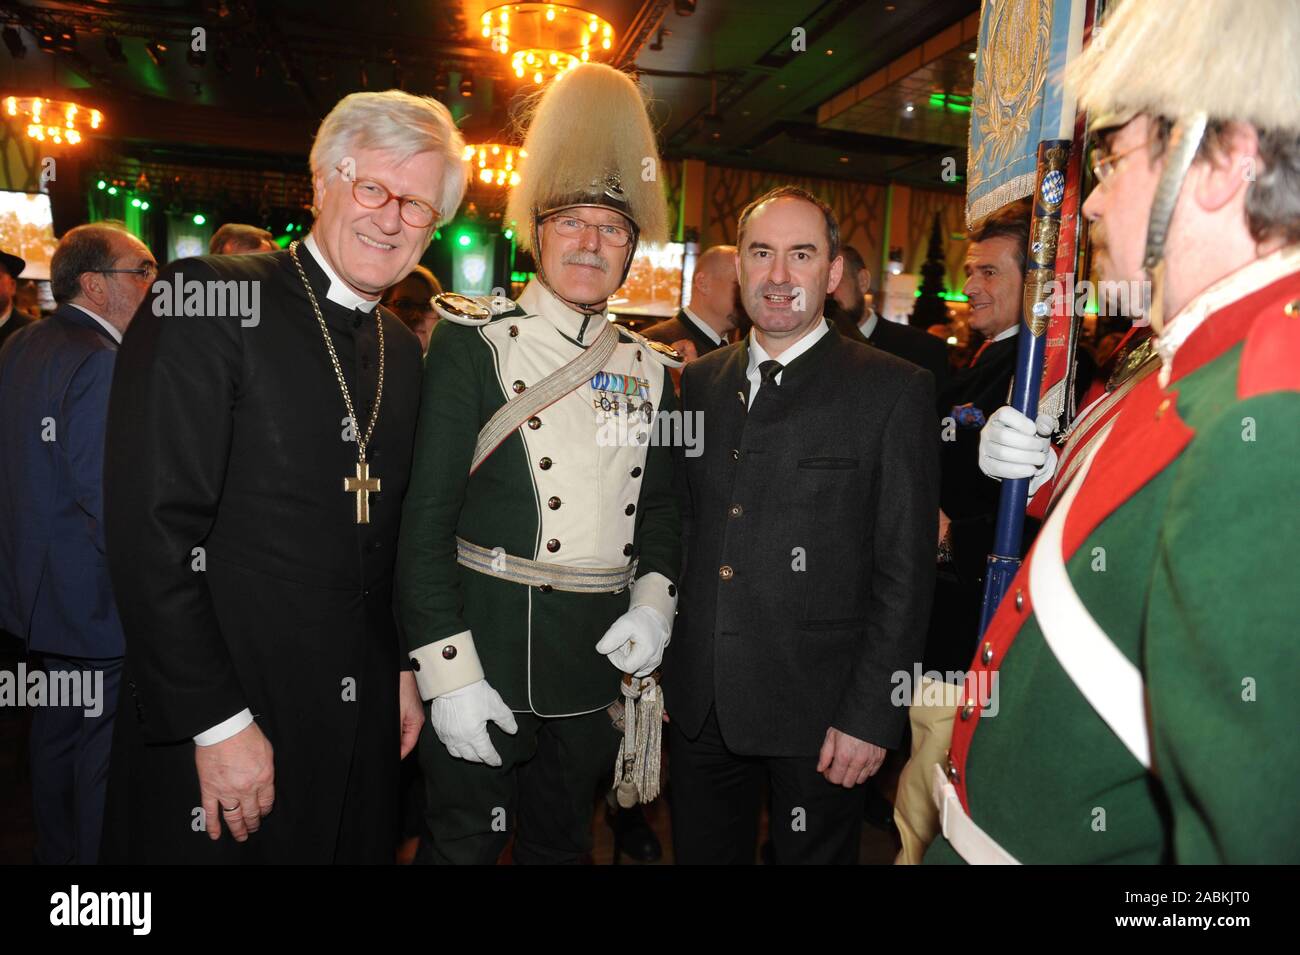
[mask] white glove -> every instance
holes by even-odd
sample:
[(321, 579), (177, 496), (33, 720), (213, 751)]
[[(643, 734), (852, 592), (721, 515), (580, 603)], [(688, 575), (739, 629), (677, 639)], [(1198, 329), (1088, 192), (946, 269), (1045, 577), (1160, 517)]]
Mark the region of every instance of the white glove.
[(1031, 496), (1054, 474), (1057, 460), (1050, 446), (1050, 437), (1056, 425), (1055, 418), (1042, 412), (1035, 422), (1010, 406), (1002, 406), (993, 413), (980, 433), (979, 466), (983, 473), (998, 480), (1031, 478), (1029, 489)]
[(638, 677), (649, 675), (660, 665), (671, 635), (671, 628), (661, 612), (648, 604), (631, 608), (613, 623), (596, 646), (596, 651), (607, 656), (611, 663), (620, 670)]
[(446, 747), (451, 756), (499, 767), (502, 761), (491, 742), (487, 726), (489, 720), (496, 723), (501, 730), (509, 734), (517, 733), (516, 719), (499, 694), (483, 679), (435, 698), (431, 701), (430, 721), (438, 738)]

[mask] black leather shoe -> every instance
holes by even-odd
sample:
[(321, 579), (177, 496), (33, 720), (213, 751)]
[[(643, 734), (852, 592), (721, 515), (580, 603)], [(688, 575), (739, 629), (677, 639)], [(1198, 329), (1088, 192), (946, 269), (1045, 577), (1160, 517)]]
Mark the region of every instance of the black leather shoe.
[(606, 812), (606, 820), (614, 834), (613, 864), (619, 864), (621, 855), (626, 855), (629, 859), (641, 863), (651, 863), (659, 861), (662, 856), (662, 848), (658, 838), (648, 824), (642, 806), (637, 806), (630, 809), (617, 808)]

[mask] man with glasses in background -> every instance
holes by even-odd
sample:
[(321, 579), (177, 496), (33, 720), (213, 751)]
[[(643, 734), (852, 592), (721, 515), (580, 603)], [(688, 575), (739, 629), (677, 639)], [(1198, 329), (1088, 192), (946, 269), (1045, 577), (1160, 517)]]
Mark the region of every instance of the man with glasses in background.
[(146, 245), (117, 225), (93, 224), (71, 229), (51, 257), (51, 290), (59, 308), (49, 317), (19, 331), (0, 352), (0, 448), (0, 626), (25, 640), (29, 669), (43, 671), (53, 695), (38, 704), (33, 715), (30, 749), (38, 864), (93, 864), (98, 857), (113, 723), (125, 644), (105, 561), (101, 480), (107, 410), (118, 346), (158, 269)]

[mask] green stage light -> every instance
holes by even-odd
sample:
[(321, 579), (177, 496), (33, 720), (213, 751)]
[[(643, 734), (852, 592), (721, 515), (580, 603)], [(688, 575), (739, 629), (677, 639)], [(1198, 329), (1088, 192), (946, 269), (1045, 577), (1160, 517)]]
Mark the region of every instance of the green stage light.
[(932, 93), (929, 97), (929, 104), (932, 108), (945, 109), (955, 112), (964, 113), (971, 113), (971, 98), (954, 94)]
[(118, 194), (118, 190), (116, 186), (110, 186), (107, 190), (108, 194), (112, 196), (116, 196)]
[(463, 247), (468, 247), (471, 243), (471, 237), (466, 233), (462, 233), (458, 235), (457, 240), (458, 244)]
[(107, 185), (106, 180), (100, 179), (97, 183), (97, 189), (101, 190), (105, 190)]
[(513, 239), (514, 233), (513, 229), (506, 229), (504, 233), (504, 237), (508, 240)]
[(200, 226), (206, 224), (206, 217), (200, 213), (195, 213), (192, 220), (194, 225)]
[(142, 211), (147, 211), (150, 207), (150, 203), (147, 201), (143, 201), (139, 204)]
[(137, 197), (131, 199), (131, 205), (136, 208), (140, 208), (142, 201)]

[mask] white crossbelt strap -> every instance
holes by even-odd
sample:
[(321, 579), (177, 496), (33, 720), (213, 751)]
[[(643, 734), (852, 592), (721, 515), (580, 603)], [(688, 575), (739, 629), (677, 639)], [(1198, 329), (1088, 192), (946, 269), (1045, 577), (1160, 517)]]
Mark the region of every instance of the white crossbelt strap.
[(1123, 655), (1086, 609), (1071, 584), (1063, 556), (1063, 533), (1066, 517), (1110, 428), (1109, 423), (1089, 450), (1076, 477), (1043, 526), (1030, 561), (1029, 582), (1034, 612), (1047, 644), (1066, 673), (1092, 707), (1144, 767), (1150, 768), (1150, 746), (1145, 714), (1143, 681), (1139, 669)]
[(508, 401), (491, 416), (478, 435), (470, 469), (471, 476), (493, 451), (531, 417), (588, 382), (615, 351), (620, 339), (615, 324), (600, 317), (601, 328), (592, 344), (568, 362), (553, 371), (524, 393)]
[(947, 779), (940, 765), (933, 764), (932, 795), (940, 816), (942, 834), (957, 853), (968, 863), (974, 865), (1016, 865), (1021, 864), (977, 825), (965, 812), (954, 787)]

